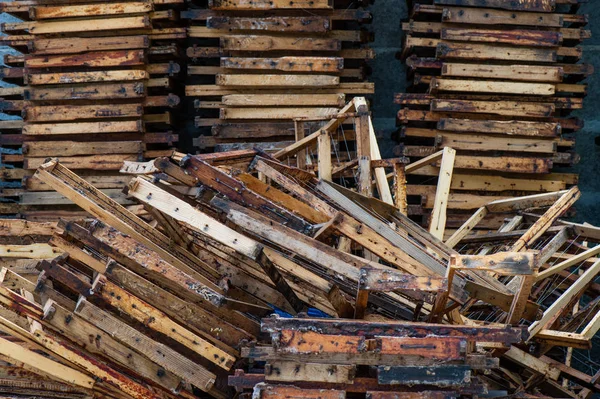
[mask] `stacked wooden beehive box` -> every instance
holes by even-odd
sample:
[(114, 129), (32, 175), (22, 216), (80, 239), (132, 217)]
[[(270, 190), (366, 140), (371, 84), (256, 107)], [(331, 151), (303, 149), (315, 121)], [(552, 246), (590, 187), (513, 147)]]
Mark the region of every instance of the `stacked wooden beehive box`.
[(18, 86), (2, 89), (0, 96), (4, 112), (22, 115), (23, 121), (2, 121), (2, 147), (12, 149), (2, 160), (6, 167), (3, 171), (3, 213), (18, 214), (34, 219), (56, 218), (61, 210), (74, 209), (68, 200), (49, 191), (48, 187), (31, 177), (33, 171), (49, 156), (59, 156), (67, 164), (123, 204), (128, 204), (118, 188), (127, 180), (118, 172), (124, 161), (140, 161), (147, 157), (166, 155), (177, 141), (177, 135), (171, 132), (172, 119), (169, 110), (180, 102), (173, 90), (171, 78), (179, 73), (177, 41), (186, 37), (185, 28), (176, 28), (174, 7), (182, 1), (123, 1), (107, 3), (92, 1), (17, 1), (0, 4), (0, 10), (21, 18), (24, 22), (4, 23), (2, 43), (21, 51), (22, 55), (5, 57), (6, 71)]
[[(410, 83), (408, 92), (396, 94), (395, 102), (403, 106), (398, 115), (400, 145), (397, 149), (398, 153), (417, 159), (430, 155), (442, 147), (451, 147), (457, 150), (448, 208), (452, 211), (448, 222), (457, 227), (465, 218), (464, 214), (492, 199), (518, 194), (561, 190), (577, 183), (577, 175), (559, 172), (555, 169), (575, 164), (578, 158), (574, 151), (575, 135), (583, 126), (582, 121), (570, 116), (571, 112), (581, 108), (587, 85), (581, 82), (594, 71), (591, 66), (579, 62), (582, 54), (579, 44), (591, 34), (586, 28), (587, 16), (576, 14), (579, 1), (504, 1), (436, 0), (410, 2), (409, 7), (410, 19), (402, 25), (405, 33), (402, 57), (408, 68)], [(434, 164), (409, 178), (408, 193), (421, 199), (426, 217), (433, 204), (437, 171)], [(497, 227), (501, 221), (487, 220), (489, 227)]]
[(214, 149), (218, 151), (250, 148), (257, 143), (266, 150), (278, 150), (295, 139), (294, 120), (311, 121), (329, 120), (355, 95), (373, 94), (373, 84), (366, 82), (366, 61), (375, 55), (366, 45), (372, 37), (362, 26), (372, 18), (369, 12), (357, 7), (364, 6), (367, 2), (351, 2), (342, 0), (290, 1), (208, 1), (208, 5), (191, 3), (194, 7), (182, 13), (182, 18), (190, 18), (189, 36), (191, 40), (186, 53), (190, 60), (186, 96), (195, 99), (194, 106), (198, 112), (194, 123), (200, 135), (194, 142), (199, 149)]

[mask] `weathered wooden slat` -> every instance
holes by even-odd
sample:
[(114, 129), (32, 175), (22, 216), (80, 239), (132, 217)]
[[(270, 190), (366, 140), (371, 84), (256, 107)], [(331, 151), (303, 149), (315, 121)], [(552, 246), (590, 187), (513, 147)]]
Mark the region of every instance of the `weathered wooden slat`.
[(536, 95), (547, 96), (555, 94), (556, 89), (554, 84), (514, 82), (494, 81), (462, 80), (439, 78), (431, 78), (430, 91), (434, 93), (438, 91), (487, 93), (501, 93), (525, 95)]
[(562, 35), (560, 32), (552, 31), (518, 30), (469, 29), (461, 28), (442, 28), (440, 37), (442, 40), (474, 42), (497, 43), (539, 47), (558, 47), (562, 42)]
[(276, 70), (290, 72), (315, 72), (338, 73), (343, 70), (343, 58), (331, 57), (298, 57), (286, 56), (288, 57), (268, 58), (234, 57), (222, 57), (220, 61), (221, 68), (245, 70)]
[[(25, 192), (20, 195), (20, 203), (24, 205), (72, 205), (73, 203), (71, 200), (58, 193), (50, 191), (52, 192)], [(125, 205), (130, 205), (134, 203), (133, 201), (127, 199), (120, 189), (103, 189), (102, 192), (108, 197), (120, 204)], [(112, 170), (117, 170), (118, 165), (114, 165)], [(80, 162), (76, 165), (82, 165)]]
[(424, 367), (402, 367), (378, 366), (378, 381), (380, 384), (403, 385), (430, 385), (442, 387), (458, 387), (467, 384), (471, 381), (471, 373), (470, 366), (456, 365), (450, 366)]
[(331, 28), (331, 22), (330, 18), (319, 16), (295, 17), (279, 16), (281, 17), (248, 18), (242, 17), (222, 17), (212, 16), (207, 18), (206, 25), (208, 28), (221, 29), (228, 29), (232, 31), (241, 30), (285, 32), (302, 32), (323, 33), (328, 32)]
[[(221, 100), (222, 104), (231, 107), (257, 107), (280, 106), (332, 106), (343, 107), (346, 102), (344, 94), (305, 95), (301, 94), (283, 94), (279, 95), (259, 94), (250, 94), (246, 95), (224, 95)], [(302, 116), (296, 116), (297, 119)], [(336, 109), (335, 113), (339, 112)]]
[(488, 25), (510, 25), (539, 26), (559, 28), (563, 26), (564, 18), (562, 14), (543, 14), (531, 12), (514, 12), (501, 10), (458, 7), (448, 7), (443, 9), (444, 13), (441, 19), (447, 23), (473, 24)]
[(81, 54), (40, 56), (26, 56), (25, 63), (26, 68), (41, 68), (64, 67), (109, 67), (128, 66), (145, 65), (145, 52), (142, 50), (117, 50), (113, 51), (100, 51)]
[(145, 97), (146, 89), (143, 82), (127, 83), (120, 84), (116, 83), (106, 84), (64, 85), (49, 88), (43, 87), (33, 88), (25, 90), (24, 97), (29, 100), (34, 101), (69, 100), (100, 100), (123, 99), (140, 99)]
[(108, 15), (129, 14), (146, 13), (152, 11), (152, 3), (148, 2), (132, 2), (128, 3), (121, 3), (105, 4), (87, 5), (55, 6), (32, 7), (29, 11), (30, 17), (37, 20), (63, 18), (70, 17), (101, 16)]
[(556, 4), (556, 0), (520, 0), (516, 2), (508, 2), (501, 0), (434, 0), (434, 4), (454, 6), (480, 7), (485, 8), (497, 8), (509, 10), (522, 11), (551, 12), (554, 10)]
[(299, 388), (295, 386), (278, 384), (274, 385), (268, 384), (261, 382), (254, 387), (254, 391), (257, 399), (290, 399), (295, 398), (318, 399), (346, 399), (346, 391), (328, 389), (321, 389)]
[[(101, 154), (77, 156), (61, 156), (61, 160), (65, 166), (74, 169), (107, 170), (119, 170), (125, 161), (134, 161), (140, 158), (140, 152), (135, 153), (123, 154)], [(36, 169), (45, 163), (47, 156), (42, 157), (29, 157), (24, 160), (24, 169)]]
[(117, 142), (113, 141), (103, 142), (85, 142), (63, 141), (34, 141), (32, 142), (27, 142), (23, 144), (23, 152), (29, 157), (40, 157), (57, 156), (64, 157), (82, 155), (92, 155), (96, 154), (100, 155), (117, 154), (131, 154), (142, 153), (143, 147), (141, 141), (125, 141)]
[(352, 383), (356, 372), (356, 366), (350, 365), (332, 365), (316, 363), (310, 363), (286, 361), (269, 362), (265, 366), (265, 381), (282, 382), (307, 381), (310, 382), (346, 383)]
[(303, 319), (289, 319), (277, 317), (263, 319), (261, 328), (264, 332), (275, 333), (283, 330), (306, 331), (312, 331), (316, 328), (321, 333), (325, 334), (358, 335), (418, 337), (436, 336), (443, 337), (464, 337), (468, 340), (479, 341), (513, 343), (520, 342), (527, 334), (523, 327), (514, 327), (505, 325), (496, 327), (488, 326), (447, 325), (428, 323), (419, 323), (396, 321), (369, 322), (361, 320)]
[(107, 104), (103, 105), (63, 105), (41, 106), (26, 106), (23, 111), (24, 119), (28, 122), (74, 121), (88, 119), (109, 119), (132, 118), (141, 118), (143, 113), (143, 107), (138, 104), (120, 104), (118, 105)]
[(333, 87), (338, 86), (340, 82), (339, 77), (335, 76), (319, 75), (267, 75), (263, 74), (259, 75), (246, 75), (220, 74), (216, 76), (216, 83), (220, 86), (245, 87), (252, 86), (261, 86), (266, 88), (271, 87), (297, 87), (301, 88), (308, 87)]
[(78, 37), (72, 38), (53, 38), (49, 39), (37, 38), (29, 44), (29, 49), (31, 54), (39, 55), (46, 54), (74, 54), (78, 53), (115, 50), (123, 50), (144, 49), (149, 47), (149, 41), (148, 36), (140, 35), (138, 36), (119, 36), (83, 38)]
[(339, 108), (274, 108), (260, 107), (262, 108), (222, 108), (220, 111), (220, 118), (225, 120), (230, 119), (272, 119), (276, 120), (300, 118), (327, 120), (338, 115)]
[(552, 116), (556, 109), (555, 105), (550, 103), (533, 103), (514, 101), (499, 101), (491, 102), (467, 100), (451, 100), (437, 99), (431, 101), (431, 111), (444, 112), (477, 113), (482, 113), (528, 117), (536, 117), (540, 118)]
[(51, 21), (37, 21), (9, 24), (5, 24), (4, 30), (25, 30), (34, 35), (47, 34), (57, 34), (77, 32), (90, 32), (111, 30), (144, 29), (151, 27), (150, 20), (148, 14), (143, 16), (121, 17), (117, 17), (97, 19), (77, 20)]
[(534, 136), (555, 137), (562, 132), (559, 124), (554, 123), (519, 121), (494, 121), (478, 120), (456, 119), (441, 119), (437, 125), (437, 129), (445, 131), (463, 132), (486, 133), (505, 134), (527, 136)]
[(210, 0), (209, 5), (210, 9), (215, 10), (259, 10), (282, 9), (332, 9), (331, 0), (300, 0), (291, 2), (286, 0)]
[(143, 127), (141, 121), (133, 121), (115, 122), (110, 121), (106, 122), (91, 122), (69, 123), (43, 124), (33, 124), (24, 126), (23, 130), (23, 134), (28, 135), (54, 135), (73, 134), (106, 133), (139, 132), (143, 132)]
[(483, 60), (495, 60), (520, 61), (547, 63), (552, 63), (557, 61), (558, 54), (557, 50), (549, 50), (545, 49), (498, 46), (493, 46), (485, 44), (446, 42), (442, 42), (437, 45), (436, 52), (436, 56), (441, 59)]
[[(186, 88), (186, 95), (191, 96), (220, 96), (228, 94), (260, 93), (265, 94), (282, 94), (276, 88), (270, 87), (264, 88), (255, 86), (251, 92), (248, 88), (240, 87), (225, 87), (217, 85), (188, 85)], [(288, 86), (285, 91), (292, 94), (326, 94), (342, 93), (351, 94), (371, 94), (375, 91), (373, 83), (341, 83), (332, 87), (316, 87), (308, 88)]]
[(124, 70), (122, 71), (110, 71), (88, 72), (74, 72), (47, 74), (29, 74), (25, 76), (25, 82), (31, 85), (67, 84), (103, 82), (120, 81), (135, 81), (148, 79), (149, 77), (148, 72), (141, 70)]
[(295, 50), (310, 51), (337, 51), (341, 50), (341, 42), (335, 39), (331, 39), (287, 37), (265, 36), (239, 35), (241, 36), (227, 36), (220, 39), (222, 49), (228, 51), (234, 51), (238, 50), (249, 51), (291, 51)]

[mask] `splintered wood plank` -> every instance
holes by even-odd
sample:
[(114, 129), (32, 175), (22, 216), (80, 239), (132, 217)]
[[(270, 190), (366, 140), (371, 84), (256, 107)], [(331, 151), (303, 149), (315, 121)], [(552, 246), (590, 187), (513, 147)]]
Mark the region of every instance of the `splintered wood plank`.
[(431, 111), (440, 112), (480, 113), (485, 113), (512, 116), (535, 117), (551, 117), (556, 109), (555, 105), (551, 103), (537, 103), (514, 101), (493, 101), (454, 100), (436, 99), (431, 101)]
[(125, 3), (120, 3), (104, 4), (100, 3), (91, 5), (49, 6), (44, 6), (32, 7), (29, 12), (31, 18), (36, 20), (45, 19), (65, 18), (70, 17), (99, 16), (110, 15), (127, 14), (146, 13), (152, 11), (152, 2), (135, 2)]
[(218, 74), (216, 77), (216, 84), (220, 86), (247, 87), (253, 86), (264, 87), (298, 87), (302, 88), (307, 87), (334, 87), (339, 85), (340, 81), (339, 77), (335, 76), (321, 75), (250, 75)]
[(142, 132), (143, 128), (141, 121), (132, 121), (114, 122), (92, 122), (44, 124), (33, 124), (24, 126), (23, 131), (23, 135), (52, 135), (75, 134), (88, 134), (92, 133), (96, 134), (101, 133)]
[(64, 157), (71, 156), (100, 154), (104, 155), (113, 154), (134, 154), (143, 152), (143, 143), (140, 141), (116, 141), (94, 142), (54, 141), (31, 141), (23, 144), (23, 152), (29, 157), (42, 157), (57, 156)]
[(229, 51), (300, 51), (337, 51), (341, 50), (341, 42), (337, 39), (305, 37), (285, 37), (257, 35), (230, 35), (220, 39), (221, 49)]
[(299, 388), (295, 386), (278, 384), (276, 385), (272, 385), (262, 382), (255, 385), (254, 390), (255, 399), (295, 399), (299, 398), (312, 399), (346, 399), (346, 392), (338, 390), (318, 389), (311, 389)]
[(561, 132), (560, 124), (554, 123), (540, 122), (518, 121), (493, 121), (479, 120), (457, 119), (444, 118), (439, 121), (437, 125), (437, 129), (445, 131), (458, 132), (469, 132), (478, 133), (499, 134), (518, 135), (525, 136), (534, 136), (557, 137)]
[(334, 365), (314, 363), (310, 363), (286, 361), (273, 361), (265, 365), (265, 380), (270, 381), (293, 382), (297, 381), (318, 382), (345, 384), (352, 384), (356, 373), (356, 366), (352, 365)]
[(35, 56), (25, 56), (25, 68), (73, 67), (77, 66), (90, 68), (95, 67), (108, 67), (127, 66), (144, 65), (146, 61), (144, 50), (116, 50), (114, 51), (103, 51), (91, 52), (83, 54), (67, 55)]
[(530, 62), (537, 62), (552, 63), (557, 61), (558, 54), (556, 50), (552, 49), (500, 46), (496, 46), (485, 44), (448, 42), (442, 42), (437, 45), (436, 52), (436, 57), (443, 59), (487, 60), (525, 61)]
[(74, 54), (79, 53), (112, 50), (123, 50), (144, 49), (149, 47), (149, 36), (139, 35), (137, 36), (114, 36), (95, 38), (81, 38), (77, 37), (73, 38), (55, 38), (47, 39), (37, 38), (30, 43), (30, 53), (35, 55), (48, 54)]
[(319, 119), (326, 120), (336, 116), (339, 110), (338, 108), (264, 108), (222, 108), (220, 111), (220, 119), (227, 119), (291, 119), (298, 118)]
[(516, 13), (510, 11), (478, 8), (450, 7), (446, 7), (442, 16), (442, 21), (448, 23), (472, 24), (489, 25), (511, 25), (538, 26), (559, 28), (563, 27), (564, 19), (562, 14), (543, 14), (532, 12), (520, 12)]
[(434, 0), (434, 4), (454, 6), (480, 7), (485, 8), (497, 8), (509, 10), (522, 11), (553, 12), (556, 4), (556, 0), (520, 0), (516, 1), (496, 0)]
[(137, 330), (104, 311), (96, 307), (92, 304), (84, 299), (79, 299), (75, 313), (83, 318), (90, 323), (104, 331), (117, 340), (143, 354), (151, 360), (177, 375), (205, 392), (210, 390), (214, 384), (216, 376), (197, 363), (186, 358), (165, 345), (152, 340)]
[(121, 71), (108, 71), (86, 72), (72, 72), (45, 74), (29, 74), (25, 76), (25, 82), (31, 85), (64, 84), (85, 83), (120, 81), (131, 81), (144, 80), (149, 78), (148, 72), (141, 70), (123, 70)]
[(475, 93), (500, 93), (530, 95), (551, 95), (555, 94), (555, 85), (542, 83), (533, 83), (494, 81), (462, 80), (454, 79), (432, 78), (430, 85), (430, 91), (474, 92)]
[(209, 0), (209, 8), (213, 10), (265, 10), (288, 9), (333, 9), (331, 0), (297, 0), (293, 1), (285, 0)]
[(29, 122), (75, 121), (82, 119), (108, 119), (131, 118), (141, 118), (143, 113), (143, 107), (139, 104), (105, 104), (101, 105), (65, 105), (37, 106), (25, 107), (23, 119)]
[(510, 80), (536, 82), (561, 82), (563, 78), (564, 72), (561, 67), (536, 65), (494, 65), (474, 64), (444, 63), (441, 71), (443, 76), (479, 78), (505, 79)]
[(456, 41), (475, 42), (496, 43), (518, 45), (538, 47), (558, 47), (562, 42), (562, 36), (560, 32), (555, 31), (521, 30), (517, 29), (513, 30), (474, 29), (454, 28), (442, 28), (440, 38), (443, 40)]
[(340, 73), (343, 69), (344, 59), (339, 57), (308, 57), (284, 56), (286, 57), (268, 58), (232, 57), (222, 57), (219, 65), (223, 68), (241, 70), (273, 70), (289, 72), (315, 72)]
[(331, 22), (330, 18), (322, 16), (290, 17), (286, 16), (279, 16), (256, 18), (218, 16), (212, 16), (207, 18), (206, 25), (208, 28), (221, 29), (227, 29), (231, 31), (242, 30), (250, 30), (282, 32), (293, 32), (304, 33), (308, 32), (315, 33), (327, 33), (331, 28)]
[[(301, 94), (252, 94), (244, 95), (238, 94), (226, 95), (221, 98), (221, 104), (234, 107), (247, 107), (284, 106), (336, 106), (342, 108), (345, 104), (345, 95), (341, 93), (337, 94), (323, 94), (319, 95)], [(293, 118), (299, 118), (302, 116), (297, 116)]]

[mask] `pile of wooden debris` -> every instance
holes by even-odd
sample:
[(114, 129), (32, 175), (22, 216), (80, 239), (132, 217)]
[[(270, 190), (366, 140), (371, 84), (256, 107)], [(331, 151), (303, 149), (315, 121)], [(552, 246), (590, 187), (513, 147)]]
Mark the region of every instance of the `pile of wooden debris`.
[[(580, 195), (576, 187), (566, 191), (492, 201), (481, 208), (445, 242), (412, 221), (395, 206), (347, 189), (257, 151), (190, 156), (180, 154), (138, 166), (139, 173), (126, 188), (126, 195), (140, 204), (135, 215), (56, 160), (43, 164), (34, 176), (90, 213), (95, 219), (63, 221), (57, 225), (11, 220), (2, 222), (2, 266), (0, 290), (1, 390), (15, 396), (124, 398), (225, 397), (282, 398), (422, 398), (491, 397), (585, 397), (600, 391), (599, 374), (589, 375), (569, 366), (573, 350), (588, 349), (600, 325), (599, 303), (597, 299), (600, 288), (595, 281), (599, 269), (600, 229), (559, 220)], [(473, 232), (483, 215), (495, 213), (512, 214), (498, 232)]]

